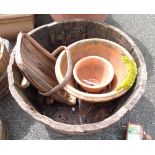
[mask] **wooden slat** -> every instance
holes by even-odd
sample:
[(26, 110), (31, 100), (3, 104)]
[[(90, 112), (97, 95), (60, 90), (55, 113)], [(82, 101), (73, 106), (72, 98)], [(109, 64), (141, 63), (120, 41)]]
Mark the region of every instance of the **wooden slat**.
[(96, 22), (86, 21), (85, 24), (85, 38), (99, 38), (106, 39), (108, 31), (108, 26), (105, 24), (98, 23)]
[(0, 51), (0, 76), (3, 75), (3, 74), (5, 71), (9, 62), (9, 53), (8, 53), (6, 48), (4, 44), (1, 44)]
[(64, 28), (64, 24), (55, 24), (57, 25), (53, 24), (53, 26), (48, 28), (49, 33), (51, 40), (50, 40), (52, 48), (52, 49), (51, 53), (53, 51), (58, 47), (62, 45), (66, 45), (66, 41)]
[(0, 39), (0, 98), (1, 98), (5, 95), (8, 90), (8, 86), (7, 71), (7, 67), (9, 63), (9, 59), (10, 57), (8, 52), (5, 46), (6, 40), (1, 38)]
[(85, 39), (85, 23), (81, 22), (77, 20), (78, 21), (74, 20), (76, 21), (66, 22), (64, 22), (64, 27), (65, 35), (66, 45), (70, 45), (70, 44), (82, 39)]

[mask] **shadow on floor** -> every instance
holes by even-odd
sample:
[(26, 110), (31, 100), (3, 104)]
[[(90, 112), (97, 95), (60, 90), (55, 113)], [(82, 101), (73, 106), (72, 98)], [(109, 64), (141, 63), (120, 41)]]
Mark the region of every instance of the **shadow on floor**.
[(0, 100), (0, 117), (5, 123), (8, 129), (9, 133), (9, 139), (23, 139), (27, 134), (30, 127), (35, 121), (34, 119), (19, 107), (17, 103), (12, 97), (10, 93), (6, 96), (6, 97)]

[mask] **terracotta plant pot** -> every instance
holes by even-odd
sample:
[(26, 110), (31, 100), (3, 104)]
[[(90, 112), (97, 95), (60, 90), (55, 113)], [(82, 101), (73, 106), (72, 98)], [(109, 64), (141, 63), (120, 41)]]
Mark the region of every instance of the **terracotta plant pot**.
[[(103, 58), (109, 61), (112, 65), (113, 66), (115, 75), (113, 80), (107, 89), (107, 91), (99, 94), (93, 94), (89, 93), (79, 90), (73, 76), (72, 77), (70, 81), (65, 87), (64, 89), (70, 94), (82, 100), (90, 102), (103, 102), (111, 100), (119, 97), (125, 93), (130, 89), (134, 82), (136, 77), (137, 72), (136, 65), (132, 57), (126, 49), (119, 45), (111, 41), (103, 39), (93, 38), (91, 39), (86, 39), (78, 41), (68, 46), (68, 48), (70, 51), (72, 56), (73, 66), (81, 59), (88, 56), (98, 56)], [(67, 64), (65, 52), (63, 51), (59, 56), (56, 62), (55, 71), (58, 82), (61, 83), (63, 80), (65, 76), (67, 68)]]
[(34, 15), (30, 14), (0, 14), (0, 36), (7, 39), (11, 40), (15, 40), (19, 32), (23, 31), (24, 32), (28, 32), (34, 28)]
[(97, 21), (104, 21), (108, 18), (108, 14), (52, 14), (50, 15), (54, 21), (65, 21), (65, 20), (78, 18), (79, 19), (87, 19)]
[(112, 80), (114, 76), (114, 72), (113, 67), (110, 62), (105, 59), (101, 57), (95, 56), (89, 56), (81, 59), (76, 63), (73, 70), (73, 74), (76, 81), (84, 90), (91, 93), (95, 93), (99, 92), (105, 88)]

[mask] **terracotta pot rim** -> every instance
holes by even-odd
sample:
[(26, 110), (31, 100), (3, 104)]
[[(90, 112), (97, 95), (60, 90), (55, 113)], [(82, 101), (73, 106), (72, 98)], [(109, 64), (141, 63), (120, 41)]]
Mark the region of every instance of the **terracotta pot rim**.
[[(114, 76), (114, 71), (113, 67), (109, 61), (101, 57), (97, 56), (89, 56), (85, 57), (79, 60), (75, 65), (73, 69), (73, 75), (75, 79), (79, 84), (84, 86), (88, 88), (92, 88), (94, 89), (99, 88), (103, 88), (107, 86), (112, 80)], [(102, 82), (98, 85), (94, 86), (88, 85), (81, 81), (78, 77), (76, 73), (76, 69), (80, 63), (81, 63), (87, 60), (92, 59), (94, 58), (94, 59), (98, 59), (98, 61), (100, 61), (107, 65), (109, 69), (110, 73), (110, 75), (108, 79), (104, 82)]]

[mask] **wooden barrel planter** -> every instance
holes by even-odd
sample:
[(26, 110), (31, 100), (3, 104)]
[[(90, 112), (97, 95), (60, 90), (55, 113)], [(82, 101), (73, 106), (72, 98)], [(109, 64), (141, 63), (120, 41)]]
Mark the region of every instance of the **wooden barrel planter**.
[(0, 42), (1, 40), (0, 45), (0, 99), (4, 97), (8, 92), (8, 84), (7, 71), (7, 67), (9, 63), (9, 54), (6, 48), (5, 44), (5, 40), (0, 38)]
[(136, 81), (134, 85), (126, 94), (119, 98), (112, 101), (108, 101), (107, 104), (95, 104), (95, 106), (90, 104), (82, 104), (78, 103), (73, 107), (63, 104), (59, 103), (55, 103), (51, 105), (45, 104), (45, 97), (41, 96), (38, 92), (34, 87), (30, 86), (26, 89), (20, 88), (20, 84), (22, 79), (22, 75), (15, 62), (14, 56), (16, 51), (12, 52), (8, 70), (9, 88), (13, 97), (14, 97), (20, 107), (37, 120), (41, 122), (55, 130), (63, 133), (75, 135), (79, 135), (97, 132), (111, 125), (119, 120), (125, 115), (127, 111), (131, 110), (141, 97), (146, 85), (147, 77), (146, 65), (142, 54), (139, 49), (129, 36), (119, 29), (113, 26), (107, 24), (103, 24), (95, 22), (82, 20), (76, 20), (72, 21), (60, 22), (56, 22), (46, 25), (42, 26), (28, 33), (36, 40), (45, 48), (49, 51), (54, 51), (58, 46), (63, 45), (68, 45), (76, 41), (86, 38), (102, 38), (110, 40), (115, 42), (121, 45), (128, 50), (133, 57), (137, 65), (138, 69), (138, 73)]

